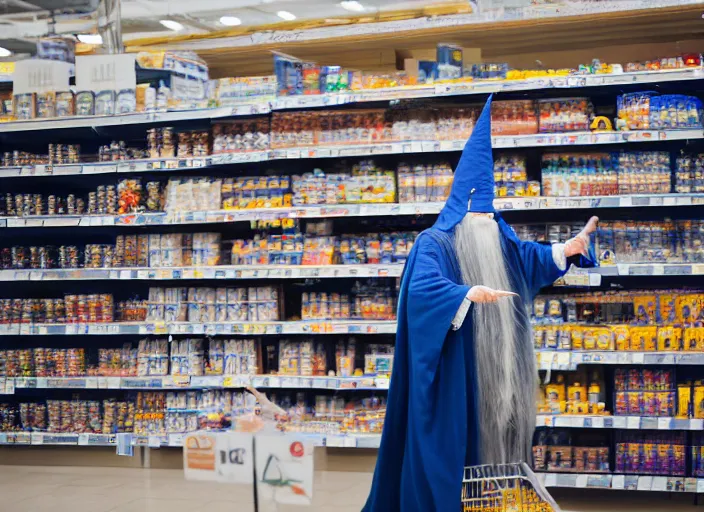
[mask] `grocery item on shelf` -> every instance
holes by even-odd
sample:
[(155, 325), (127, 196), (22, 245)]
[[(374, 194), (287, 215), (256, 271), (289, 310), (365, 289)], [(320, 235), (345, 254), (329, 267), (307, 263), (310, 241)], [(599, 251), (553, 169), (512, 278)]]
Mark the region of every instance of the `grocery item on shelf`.
[(646, 370), (632, 369), (628, 370), (617, 368), (614, 375), (614, 387), (615, 391), (614, 408), (614, 415), (670, 417), (675, 416), (676, 404), (676, 390), (671, 370)]
[(617, 126), (622, 129), (633, 130), (682, 129), (702, 128), (702, 102), (697, 97), (681, 95), (662, 95), (652, 92), (625, 93), (617, 98)]
[(453, 169), (449, 164), (445, 163), (430, 165), (419, 164), (411, 165), (404, 163), (400, 163), (397, 168), (398, 188), (398, 202), (403, 203), (446, 201), (451, 187), (453, 176)]
[(340, 204), (357, 203), (391, 203), (396, 201), (396, 178), (393, 172), (378, 169), (372, 161), (363, 161), (352, 167), (352, 173), (326, 174), (317, 168), (313, 173), (306, 173), (301, 176), (293, 176), (291, 189), (293, 194), (292, 201), (294, 205)]
[[(601, 221), (593, 240), (596, 254), (601, 266), (613, 265), (617, 263), (696, 263), (704, 261), (704, 222), (697, 220), (686, 220), (644, 221), (626, 220), (624, 221)], [(524, 240), (543, 241), (554, 243), (563, 243), (578, 233), (581, 228), (577, 225), (570, 224), (524, 225), (518, 224), (513, 226), (519, 237)]]
[(596, 251), (602, 265), (617, 263), (646, 262), (697, 262), (704, 261), (704, 245), (701, 240), (704, 235), (704, 222), (697, 220), (678, 220), (658, 222), (626, 221), (601, 222), (599, 226), (596, 238)]
[(589, 374), (584, 370), (572, 372), (565, 374), (558, 374), (552, 382), (541, 385), (541, 392), (538, 399), (538, 412), (545, 414), (576, 414), (605, 415), (610, 414), (606, 409), (606, 399), (604, 391), (604, 381), (603, 374), (598, 370), (592, 370)]
[(537, 107), (539, 114), (539, 126), (538, 131), (541, 133), (559, 133), (575, 131), (588, 131), (591, 118), (593, 115), (593, 108), (590, 102), (587, 98), (566, 98), (560, 99), (538, 100)]
[(219, 78), (211, 81), (213, 88), (213, 96), (215, 103), (219, 106), (235, 106), (243, 102), (249, 101), (254, 102), (271, 99), (276, 95), (276, 75), (268, 76), (234, 77)]
[(525, 157), (515, 155), (511, 156), (507, 155), (500, 155), (494, 162), (495, 197), (509, 197), (520, 196), (535, 197), (540, 195), (540, 183), (536, 181), (528, 181), (527, 174)]
[(301, 316), (302, 320), (357, 319), (391, 320), (395, 319), (395, 293), (389, 288), (374, 283), (364, 284), (356, 283), (352, 290), (350, 295), (334, 293), (317, 292), (303, 293), (301, 297)]
[(269, 119), (263, 118), (258, 119), (244, 120), (235, 120), (228, 122), (221, 122), (214, 125), (212, 129), (212, 154), (216, 155), (225, 153), (249, 151), (260, 151), (269, 149), (270, 145), (270, 123)]
[(292, 341), (283, 339), (279, 341), (278, 372), (281, 375), (322, 376), (327, 376), (327, 357), (325, 343), (317, 343), (311, 340), (297, 341)]
[(117, 185), (101, 185), (91, 192), (84, 198), (71, 193), (64, 197), (53, 194), (49, 195), (39, 194), (6, 193), (4, 201), (0, 203), (0, 215), (21, 217), (40, 216), (73, 215), (111, 215), (133, 213), (138, 211), (145, 212), (162, 211), (162, 185), (158, 182), (147, 182), (145, 191), (140, 178), (133, 178), (120, 180)]
[(678, 69), (682, 69), (688, 67), (697, 67), (702, 65), (701, 55), (694, 53), (686, 53), (686, 54), (675, 56), (643, 61), (644, 62), (628, 62), (625, 66), (625, 71), (629, 72)]
[(533, 467), (535, 471), (590, 473), (610, 473), (610, 451), (607, 438), (597, 437), (591, 434), (586, 434), (547, 429), (542, 429), (536, 432), (533, 447)]
[(111, 294), (98, 294), (82, 295), (66, 295), (62, 298), (28, 299), (0, 299), (0, 324), (58, 323), (101, 323), (113, 321), (113, 298)]
[(615, 473), (622, 473), (652, 475), (675, 475), (684, 476), (686, 472), (686, 432), (654, 432), (632, 431), (617, 431), (616, 436), (615, 449)]
[(251, 321), (257, 322), (276, 321), (280, 319), (280, 290), (276, 287), (268, 286), (266, 287), (232, 288), (168, 288), (154, 287), (149, 289), (148, 312), (147, 321), (182, 322)]
[(316, 395), (312, 401), (307, 401), (303, 393), (292, 394), (278, 393), (271, 393), (270, 400), (287, 411), (287, 418), (280, 420), (279, 427), (282, 431), (328, 434), (380, 434), (382, 428), (386, 410), (386, 401), (384, 397), (374, 395), (370, 397), (363, 398), (323, 395)]
[(704, 476), (704, 435), (701, 433), (692, 433), (692, 444), (690, 447), (690, 451), (692, 463), (692, 475), (696, 477), (700, 477)]
[(48, 144), (48, 151), (46, 155), (41, 155), (29, 153), (17, 150), (3, 153), (2, 167), (17, 167), (39, 165), (51, 165), (74, 164), (81, 162), (80, 144)]
[(471, 65), (471, 68), (465, 68), (463, 75), (466, 77), (470, 77), (476, 80), (505, 80), (509, 71), (509, 67), (507, 63), (479, 63)]
[[(491, 108), (492, 120), (491, 127), (492, 131), (492, 135), (502, 136), (503, 135), (521, 135), (538, 133), (538, 118), (536, 114), (536, 103), (532, 100), (513, 100), (509, 101), (500, 101), (492, 102)], [(454, 136), (455, 139), (461, 139), (461, 137)]]
[(313, 237), (299, 234), (269, 235), (248, 240), (233, 240), (231, 259), (232, 265), (246, 265), (250, 264), (269, 265), (274, 264), (295, 265), (299, 264), (308, 265), (399, 263), (405, 262), (417, 233), (370, 234), (359, 236), (350, 235)]
[(649, 193), (671, 193), (670, 155), (666, 152), (621, 152), (619, 153), (575, 154), (568, 153), (546, 154), (542, 156), (542, 196), (589, 196), (638, 194)]
[(704, 154), (686, 155), (676, 159), (675, 178), (675, 183), (674, 190), (678, 193), (704, 193)]

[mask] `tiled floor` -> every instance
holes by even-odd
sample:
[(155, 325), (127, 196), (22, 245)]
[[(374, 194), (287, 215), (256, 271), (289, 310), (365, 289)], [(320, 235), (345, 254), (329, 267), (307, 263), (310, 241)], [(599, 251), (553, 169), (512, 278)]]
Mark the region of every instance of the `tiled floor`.
[[(187, 482), (183, 480), (182, 472), (174, 470), (151, 470), (119, 468), (0, 466), (0, 512), (253, 512), (253, 501), (249, 488), (209, 483)], [(674, 512), (703, 510), (693, 507), (693, 497), (680, 496), (674, 500), (668, 500), (666, 496), (628, 494), (615, 492), (595, 494), (583, 492), (581, 499), (573, 493), (557, 492), (556, 496), (565, 510), (573, 512)], [(358, 512), (366, 497), (371, 479), (370, 473), (320, 472), (316, 474), (314, 506), (309, 508), (260, 508), (260, 512)]]

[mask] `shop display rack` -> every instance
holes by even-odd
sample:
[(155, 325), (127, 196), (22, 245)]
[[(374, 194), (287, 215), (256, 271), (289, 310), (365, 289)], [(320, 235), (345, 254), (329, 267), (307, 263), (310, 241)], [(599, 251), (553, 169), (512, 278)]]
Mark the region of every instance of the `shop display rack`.
[[(201, 286), (214, 291), (238, 286), (255, 290), (265, 285), (277, 288), (275, 321), (167, 318), (168, 301), (161, 301), (160, 319), (121, 320), (108, 314), (103, 321), (45, 322), (36, 309), (0, 317), (0, 445), (115, 446), (120, 435), (141, 447), (182, 447), (186, 420), (210, 421), (224, 411), (213, 405), (182, 409), (136, 407), (140, 401), (165, 401), (169, 395), (212, 393), (226, 404), (247, 386), (265, 389), (275, 402), (299, 412), (323, 405), (325, 412), (283, 427), (305, 432), (320, 447), (378, 448), (393, 355), (394, 314), (386, 309), (401, 278), (406, 250), (383, 247), (385, 234), (418, 232), (431, 225), (444, 205), (439, 175), (423, 175), (406, 198), (400, 162), (431, 166), (457, 158), (469, 133), (455, 135), (359, 143), (292, 140), (287, 145), (217, 153), (210, 143), (206, 156), (161, 156), (145, 159), (22, 164), (0, 167), (5, 202), (0, 222), (2, 245), (11, 257), (1, 270), (2, 298), (39, 303), (46, 285), (61, 285), (61, 293), (113, 293), (122, 299), (151, 285), (180, 287), (188, 306), (201, 304)], [(588, 288), (608, 293), (601, 283), (621, 288), (664, 286), (673, 289), (704, 290), (704, 230), (698, 229), (704, 197), (699, 175), (682, 186), (680, 156), (704, 154), (704, 129), (699, 127), (544, 133), (494, 135), (495, 155), (525, 155), (521, 178), (509, 178), (508, 192), (494, 203), (517, 228), (520, 236), (548, 242), (566, 241), (575, 226), (595, 213), (619, 235), (618, 221), (633, 230), (637, 220), (648, 225), (637, 236), (623, 227), (624, 237), (643, 237), (643, 246), (666, 245), (667, 251), (636, 250), (637, 244), (619, 244), (600, 231), (593, 239), (601, 267), (571, 272), (549, 292), (568, 298)], [(216, 124), (255, 120), (273, 123), (275, 116), (301, 112), (349, 112), (390, 102), (412, 105), (415, 100), (476, 103), (492, 92), (499, 99), (596, 95), (613, 108), (620, 93), (666, 84), (669, 90), (695, 94), (704, 84), (702, 66), (678, 70), (454, 83), (278, 98), (210, 109), (0, 123), (1, 152), (12, 152), (29, 133), (45, 146), (57, 140), (80, 143), (91, 150), (124, 135), (173, 124), (175, 132), (196, 121), (207, 138), (214, 137)], [(704, 428), (702, 413), (662, 415), (614, 414), (616, 399), (607, 399), (608, 411), (538, 413), (537, 430), (602, 436), (597, 443), (611, 450), (608, 473), (546, 471), (538, 475), (545, 486), (704, 493), (704, 479), (695, 474), (691, 451), (699, 446), (693, 437)], [(85, 264), (84, 246), (114, 244), (116, 236), (185, 234), (197, 225), (228, 240), (282, 241), (314, 237), (325, 242), (299, 253), (328, 254), (330, 263), (234, 263), (229, 245), (218, 246), (218, 261), (200, 265), (183, 262), (113, 265), (101, 260), (95, 269)], [(173, 178), (211, 183), (232, 178), (271, 176), (274, 172), (291, 177), (306, 173), (309, 185), (339, 172), (379, 181), (345, 184), (347, 196), (340, 198), (329, 192), (325, 204), (311, 203), (292, 186), (257, 203), (226, 208), (219, 192), (200, 209), (182, 209), (166, 200), (166, 181)], [(539, 158), (547, 153), (615, 155), (666, 152), (666, 182), (656, 191), (651, 166), (610, 168), (611, 177), (641, 188), (578, 192), (568, 196), (546, 194)], [(693, 381), (704, 358), (704, 350), (560, 350), (554, 346), (537, 349), (538, 367), (548, 381), (558, 373), (602, 371), (611, 375), (621, 368), (690, 372)], [(687, 470), (684, 476), (628, 475), (615, 473), (616, 435), (640, 431), (686, 436)], [(69, 211), (48, 215), (48, 197), (87, 193), (131, 179), (158, 184), (158, 205), (140, 204), (125, 211)], [(108, 375), (97, 351), (124, 352), (138, 360), (136, 348), (119, 346), (160, 337), (172, 347), (180, 342), (204, 342), (194, 356), (200, 369), (175, 370), (174, 348), (153, 358), (138, 370), (113, 365)], [(69, 399), (95, 406), (103, 428), (87, 428), (81, 417), (56, 432), (24, 426), (27, 409)], [(213, 362), (205, 343), (224, 339), (254, 338), (256, 368), (227, 374)], [(12, 248), (60, 246), (73, 245), (81, 255), (73, 269), (17, 257)], [(68, 346), (85, 349), (80, 369), (69, 372), (39, 361)], [(106, 409), (117, 403), (136, 410), (135, 421), (157, 421), (158, 426), (116, 427)], [(381, 246), (340, 247), (371, 232), (378, 233)], [(666, 218), (670, 222), (654, 235), (648, 229)], [(41, 204), (35, 209), (25, 208), (24, 195)], [(596, 183), (595, 173), (584, 171), (584, 184)], [(359, 164), (372, 158), (384, 161), (379, 167)], [(374, 196), (348, 198), (362, 190), (373, 190)], [(19, 363), (10, 370), (8, 351)], [(151, 364), (166, 365), (159, 376)], [(539, 190), (528, 196), (531, 184)], [(521, 193), (512, 189), (519, 180)]]

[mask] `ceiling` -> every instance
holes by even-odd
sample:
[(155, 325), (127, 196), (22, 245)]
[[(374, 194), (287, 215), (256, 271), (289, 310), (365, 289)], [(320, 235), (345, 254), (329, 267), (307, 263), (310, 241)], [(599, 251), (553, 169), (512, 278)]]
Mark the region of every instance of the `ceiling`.
[[(241, 27), (264, 25), (281, 22), (277, 12), (284, 10), (294, 14), (298, 20), (334, 18), (361, 14), (344, 9), (337, 0), (211, 0), (196, 2), (190, 0), (121, 0), (121, 7), (123, 40), (127, 42), (144, 37), (169, 35), (175, 32), (163, 26), (159, 21), (165, 19), (177, 21), (184, 26), (178, 34), (198, 34), (221, 30), (228, 28), (219, 21), (222, 16), (233, 16), (241, 19)], [(90, 13), (89, 5), (96, 9), (98, 0), (0, 0), (0, 37), (19, 40), (48, 34), (52, 28), (52, 10), (54, 14), (54, 31), (64, 34), (94, 32), (96, 23), (94, 14)], [(423, 8), (428, 6), (446, 4), (449, 0), (361, 0), (365, 10), (362, 14)]]

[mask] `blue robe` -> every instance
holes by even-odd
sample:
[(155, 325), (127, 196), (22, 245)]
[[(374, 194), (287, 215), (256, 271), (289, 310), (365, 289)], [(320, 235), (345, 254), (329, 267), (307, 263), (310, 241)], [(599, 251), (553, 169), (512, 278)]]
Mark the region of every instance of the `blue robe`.
[[(452, 233), (433, 227), (419, 234), (404, 268), (398, 306), (398, 320), (394, 364), (381, 443), (371, 491), (363, 512), (442, 512), (459, 510), (464, 466), (479, 464), (480, 443), (492, 441), (479, 438), (476, 373), (471, 309), (460, 329), (453, 331), (451, 324), (470, 287), (463, 284), (454, 248)], [(496, 214), (505, 248), (507, 269), (515, 292), (520, 294), (525, 304), (530, 304), (540, 288), (551, 284), (564, 273), (554, 264), (551, 246), (520, 241), (513, 230)], [(527, 312), (516, 322), (528, 322)]]

